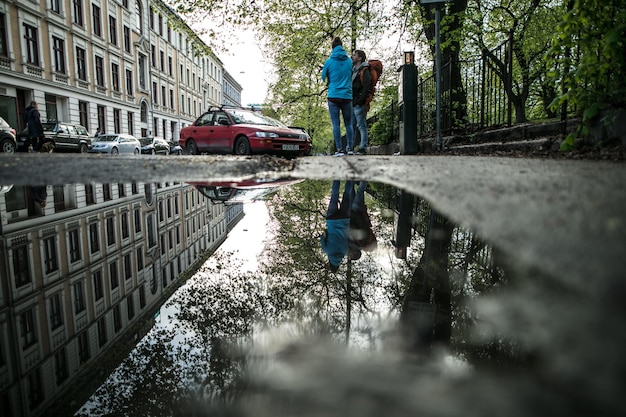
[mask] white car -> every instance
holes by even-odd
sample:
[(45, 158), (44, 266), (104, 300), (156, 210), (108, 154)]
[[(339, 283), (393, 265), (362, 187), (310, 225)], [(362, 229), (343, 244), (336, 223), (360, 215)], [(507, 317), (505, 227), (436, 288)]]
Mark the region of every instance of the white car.
[(94, 138), (92, 142), (92, 146), (89, 152), (94, 153), (103, 153), (115, 155), (120, 154), (133, 154), (137, 155), (140, 154), (141, 145), (138, 139), (131, 135), (125, 134), (103, 134)]

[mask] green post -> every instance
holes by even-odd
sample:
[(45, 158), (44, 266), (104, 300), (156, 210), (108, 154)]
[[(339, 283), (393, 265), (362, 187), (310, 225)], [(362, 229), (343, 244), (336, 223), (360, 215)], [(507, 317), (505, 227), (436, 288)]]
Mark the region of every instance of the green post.
[(418, 154), (417, 121), (417, 68), (414, 62), (414, 51), (404, 52), (404, 63), (399, 70), (400, 74), (399, 87), (399, 141), (401, 154)]

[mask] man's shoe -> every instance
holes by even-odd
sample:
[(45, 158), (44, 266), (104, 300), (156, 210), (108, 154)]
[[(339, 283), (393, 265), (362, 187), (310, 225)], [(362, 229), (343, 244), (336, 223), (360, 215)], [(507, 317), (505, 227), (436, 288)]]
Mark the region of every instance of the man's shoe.
[(338, 156), (343, 156), (345, 155), (345, 151), (342, 149), (341, 149), (336, 152), (335, 152), (334, 156), (340, 157)]
[(348, 148), (347, 154), (350, 155), (354, 155), (354, 153), (352, 149), (350, 148)]
[(357, 151), (357, 154), (360, 155), (367, 155), (367, 150), (365, 149), (359, 149), (359, 151)]

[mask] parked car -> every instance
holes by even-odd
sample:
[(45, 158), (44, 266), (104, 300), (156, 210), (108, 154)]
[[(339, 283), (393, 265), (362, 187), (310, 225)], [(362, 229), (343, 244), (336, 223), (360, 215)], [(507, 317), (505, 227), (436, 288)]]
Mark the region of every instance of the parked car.
[(94, 139), (90, 152), (95, 153), (104, 153), (113, 155), (122, 154), (133, 154), (138, 155), (140, 152), (141, 145), (138, 139), (132, 135), (124, 134), (103, 134)]
[(290, 128), (282, 123), (249, 109), (239, 108), (213, 107), (202, 115), (191, 125), (183, 128), (180, 133), (179, 144), (188, 154), (211, 153), (221, 153), (243, 155), (248, 155), (258, 153), (269, 153), (287, 155), (309, 155), (311, 151), (311, 141), (309, 136), (300, 130)]
[(157, 136), (153, 137), (144, 137), (139, 139), (141, 146), (140, 150), (142, 154), (149, 154), (153, 155), (158, 154), (168, 155), (170, 152), (170, 147), (167, 141), (160, 137)]
[(171, 141), (169, 143), (169, 151), (170, 155), (182, 155), (183, 153), (183, 149), (177, 142)]
[(0, 116), (0, 151), (6, 153), (12, 153), (16, 152), (17, 146), (16, 135), (16, 131)]
[(262, 200), (272, 193), (276, 191), (281, 187), (295, 184), (305, 181), (302, 179), (252, 179), (238, 182), (190, 182), (201, 194), (215, 203), (242, 203)]
[[(87, 153), (92, 143), (92, 139), (89, 133), (85, 127), (79, 124), (65, 122), (49, 121), (42, 124), (44, 135), (54, 143), (55, 151), (65, 151)], [(18, 147), (18, 151), (27, 152), (28, 128), (19, 133), (17, 139)]]

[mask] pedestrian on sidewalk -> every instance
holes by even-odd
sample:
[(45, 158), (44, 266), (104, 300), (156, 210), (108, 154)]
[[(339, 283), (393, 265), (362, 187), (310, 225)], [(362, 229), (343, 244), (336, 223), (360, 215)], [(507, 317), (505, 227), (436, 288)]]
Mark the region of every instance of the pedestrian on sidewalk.
[(371, 87), (371, 82), (372, 78), (369, 64), (367, 61), (365, 52), (361, 50), (355, 50), (351, 57), (353, 66), (352, 67), (353, 113), (353, 128), (355, 132), (355, 143), (358, 142), (358, 137), (360, 137), (360, 144), (358, 154), (362, 155), (367, 153), (368, 141), (367, 113), (368, 109), (366, 100), (370, 93)]
[(43, 141), (44, 134), (37, 102), (33, 99), (25, 110), (25, 119), (28, 130), (28, 138), (27, 149), (30, 151), (37, 151)]
[(351, 260), (359, 260), (363, 251), (372, 252), (377, 249), (377, 240), (373, 230), (371, 220), (365, 202), (365, 192), (368, 183), (365, 181), (360, 181), (352, 203), (350, 215), (349, 244), (349, 256)]
[(332, 184), (330, 201), (328, 207), (326, 217), (326, 228), (323, 234), (320, 238), (321, 245), (329, 260), (328, 268), (332, 273), (336, 273), (344, 257), (349, 252), (349, 241), (350, 213), (354, 197), (354, 181), (345, 181), (343, 196), (339, 200), (340, 180), (335, 180)]
[[(323, 81), (328, 83), (328, 91), (327, 93), (328, 105), (332, 126), (333, 137), (336, 149), (335, 156), (352, 155), (353, 151), (354, 133), (352, 121), (352, 101), (353, 97), (351, 75), (352, 77), (352, 63), (350, 58), (342, 46), (342, 42), (339, 37), (335, 37), (332, 42), (332, 50), (331, 54), (324, 64), (321, 75)], [(347, 148), (344, 149), (341, 137), (340, 114), (343, 118), (346, 134)]]

